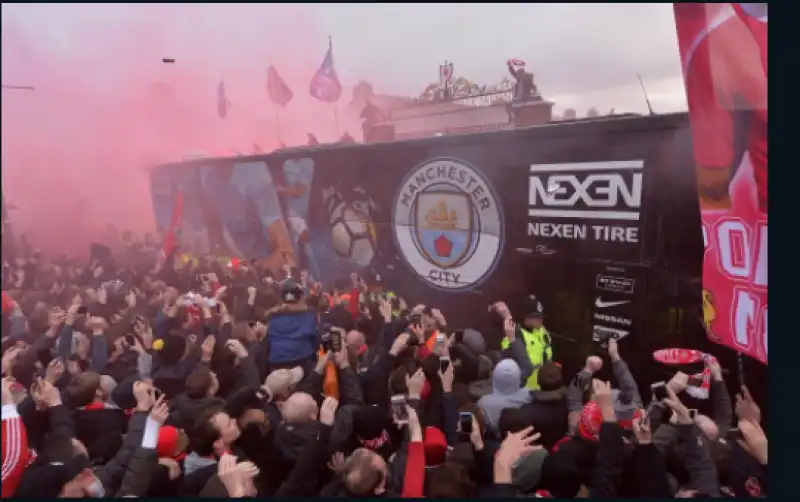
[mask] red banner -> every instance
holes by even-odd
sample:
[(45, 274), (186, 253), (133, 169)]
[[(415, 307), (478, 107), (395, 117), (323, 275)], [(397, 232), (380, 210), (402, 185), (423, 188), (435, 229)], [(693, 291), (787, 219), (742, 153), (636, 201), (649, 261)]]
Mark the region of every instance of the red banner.
[(183, 208), (183, 196), (182, 191), (178, 191), (174, 202), (170, 226), (164, 236), (161, 248), (158, 255), (155, 270), (157, 272), (163, 268), (167, 260), (178, 248), (180, 239), (180, 226), (182, 222)]
[(768, 215), (767, 168), (767, 4), (693, 3), (675, 3), (674, 9), (692, 132), (705, 250), (703, 269), (703, 310), (709, 339), (767, 363), (767, 316), (768, 308), (767, 253)]

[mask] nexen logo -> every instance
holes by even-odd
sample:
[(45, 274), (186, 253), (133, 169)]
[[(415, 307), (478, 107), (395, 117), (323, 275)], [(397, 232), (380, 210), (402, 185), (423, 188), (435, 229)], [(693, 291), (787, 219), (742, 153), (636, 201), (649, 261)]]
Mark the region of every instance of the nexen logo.
[[(592, 219), (638, 220), (640, 215), (642, 188), (642, 172), (636, 172), (643, 167), (644, 162), (640, 160), (630, 161), (590, 162), (580, 163), (530, 165), (529, 202), (529, 216), (536, 217), (585, 218)], [(618, 171), (635, 171), (625, 176)], [(591, 173), (593, 171), (617, 171), (608, 173)], [(580, 177), (574, 173), (582, 172), (590, 172)], [(587, 209), (574, 209), (579, 204)]]

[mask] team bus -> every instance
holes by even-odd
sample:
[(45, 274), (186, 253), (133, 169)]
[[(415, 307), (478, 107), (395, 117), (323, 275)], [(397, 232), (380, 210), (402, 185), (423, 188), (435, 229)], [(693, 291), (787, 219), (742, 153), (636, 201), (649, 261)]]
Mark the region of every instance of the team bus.
[(401, 296), (442, 309), (454, 328), (473, 327), (485, 333), (490, 343), (499, 345), (500, 331), (487, 311), (491, 303), (504, 299), (513, 312), (523, 297), (534, 293), (545, 308), (545, 324), (554, 335), (554, 354), (565, 367), (576, 371), (599, 338), (615, 336), (634, 373), (652, 381), (665, 378), (650, 356), (652, 350), (668, 347), (699, 348), (712, 352), (731, 365), (728, 349), (716, 349), (706, 339), (703, 323), (701, 273), (703, 248), (688, 118), (684, 113), (652, 116), (606, 117), (517, 129), (370, 144), (334, 145), (282, 150), (264, 155), (194, 160), (157, 167), (152, 173), (152, 195), (158, 227), (168, 228), (177, 192), (183, 191), (182, 247), (196, 254), (210, 253), (260, 260), (274, 269), (290, 259), (324, 284), (368, 268), (378, 270), (387, 284)]

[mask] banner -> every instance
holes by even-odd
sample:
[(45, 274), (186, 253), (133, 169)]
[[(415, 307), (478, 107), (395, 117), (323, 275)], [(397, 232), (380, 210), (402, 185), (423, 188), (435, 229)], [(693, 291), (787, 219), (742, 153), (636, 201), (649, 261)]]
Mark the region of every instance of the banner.
[(707, 335), (711, 340), (766, 363), (767, 359), (768, 268), (767, 127), (767, 4), (739, 4), (675, 3), (674, 10), (692, 131), (695, 164), (705, 250), (703, 269), (703, 308)]
[(180, 243), (180, 228), (183, 217), (183, 192), (178, 190), (174, 202), (170, 225), (164, 236), (160, 250), (157, 258), (157, 262), (155, 268), (156, 273), (162, 269), (171, 255), (173, 255), (178, 248)]
[(333, 103), (337, 102), (342, 92), (342, 88), (334, 67), (332, 51), (332, 42), (329, 36), (329, 46), (322, 64), (313, 77), (310, 84), (310, 93), (312, 97), (328, 103)]

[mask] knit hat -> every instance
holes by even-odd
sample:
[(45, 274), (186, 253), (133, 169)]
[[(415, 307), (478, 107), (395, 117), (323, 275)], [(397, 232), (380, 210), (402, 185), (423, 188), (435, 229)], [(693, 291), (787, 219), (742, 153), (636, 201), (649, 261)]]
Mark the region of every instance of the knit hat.
[(480, 355), (484, 353), (486, 349), (486, 346), (484, 338), (481, 333), (473, 329), (465, 329), (463, 336), (463, 344), (473, 351), (476, 355)]
[(357, 408), (353, 413), (353, 432), (360, 440), (369, 440), (377, 438), (381, 435), (385, 428), (386, 424), (386, 416), (384, 411), (380, 407), (363, 405)]
[(549, 453), (543, 448), (534, 451), (518, 460), (512, 468), (512, 484), (518, 491), (524, 494), (533, 491), (539, 482), (542, 474), (542, 467)]
[[(603, 417), (598, 405), (594, 401), (590, 401), (584, 407), (579, 417), (578, 424), (578, 433), (583, 438), (592, 441), (598, 441), (600, 429), (603, 422)], [(614, 399), (615, 415), (620, 426), (627, 429), (631, 429), (634, 420), (639, 417), (641, 410), (633, 406), (620, 404), (620, 410), (617, 414), (617, 406), (618, 400)]]
[(302, 367), (296, 367), (289, 369), (279, 369), (272, 372), (266, 377), (265, 385), (274, 397), (288, 394), (293, 386), (297, 385), (304, 377), (304, 373)]
[(177, 460), (182, 460), (186, 455), (185, 451), (188, 445), (188, 437), (180, 430), (173, 426), (162, 426), (159, 431), (158, 442), (156, 448), (159, 458), (165, 457)]
[(442, 464), (446, 461), (447, 447), (447, 441), (443, 432), (438, 428), (430, 426), (425, 428), (423, 446), (424, 446), (426, 467), (434, 467)]
[(50, 462), (32, 466), (25, 470), (14, 494), (17, 498), (58, 498), (61, 491), (64, 486), (89, 467), (89, 461), (85, 456), (79, 455), (73, 457), (66, 462)]
[(302, 287), (291, 279), (284, 282), (281, 287), (281, 297), (284, 302), (289, 303), (295, 303), (299, 301), (302, 295), (303, 291)]

